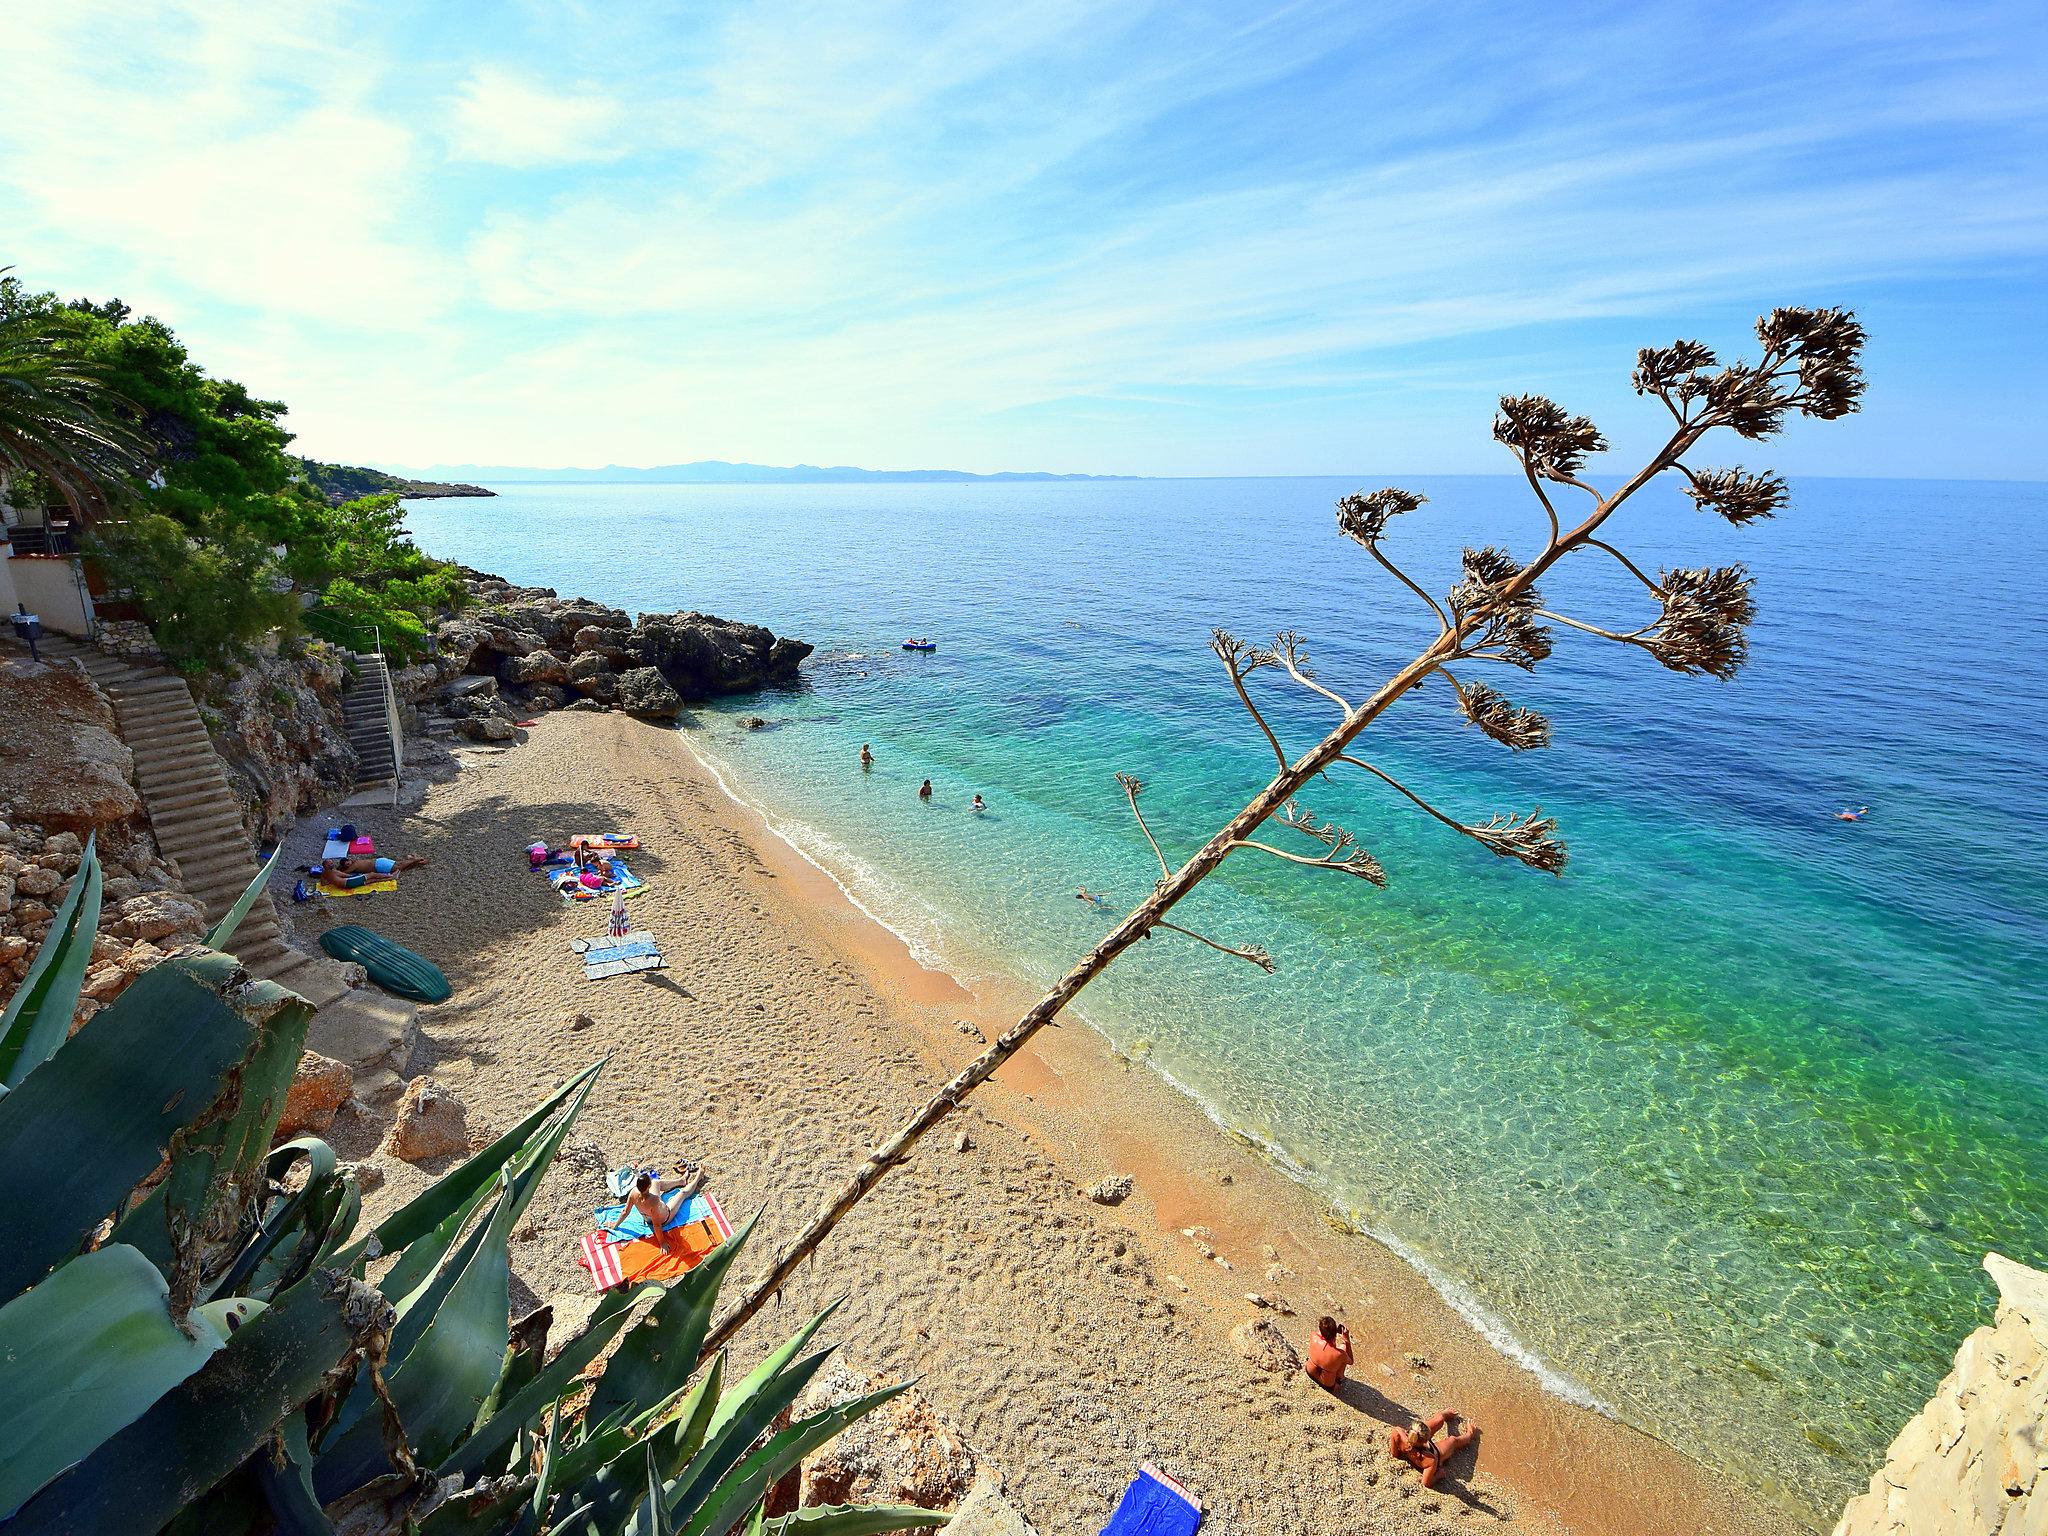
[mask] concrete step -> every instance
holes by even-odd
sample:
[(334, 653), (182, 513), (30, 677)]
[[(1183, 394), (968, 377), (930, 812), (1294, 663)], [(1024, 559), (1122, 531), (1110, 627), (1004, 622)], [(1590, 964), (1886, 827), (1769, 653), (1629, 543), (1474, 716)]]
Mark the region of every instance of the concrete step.
[(160, 839), (177, 838), (188, 846), (203, 840), (243, 839), (246, 835), (239, 815), (229, 807), (201, 806), (188, 811), (167, 812), (151, 818), (152, 826)]
[(213, 750), (210, 737), (195, 719), (157, 721), (142, 726), (124, 725), (121, 733), (125, 742), (135, 751), (173, 747), (209, 753)]
[(132, 746), (137, 766), (155, 769), (190, 764), (202, 769), (218, 771), (209, 748), (193, 743), (181, 741), (156, 741)]
[(224, 778), (217, 771), (209, 778), (196, 775), (174, 782), (157, 784), (146, 797), (149, 809), (154, 813), (167, 814), (221, 801), (239, 811), (239, 804), (228, 790)]

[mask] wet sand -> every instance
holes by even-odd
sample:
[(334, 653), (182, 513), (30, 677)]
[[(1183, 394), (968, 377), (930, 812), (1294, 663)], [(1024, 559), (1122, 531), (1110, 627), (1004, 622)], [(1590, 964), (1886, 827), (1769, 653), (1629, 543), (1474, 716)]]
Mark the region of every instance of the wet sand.
[[(1556, 1397), (1478, 1334), (1392, 1252), (1331, 1225), (1326, 1206), (1078, 1021), (1042, 1034), (871, 1194), (736, 1347), (754, 1355), (830, 1298), (850, 1298), (827, 1329), (862, 1371), (921, 1378), (922, 1390), (994, 1469), (1043, 1536), (1098, 1530), (1139, 1461), (1154, 1461), (1205, 1498), (1209, 1531), (1249, 1536), (1334, 1532), (1772, 1533), (1802, 1527), (1666, 1445)], [(392, 894), (297, 911), (301, 928), (358, 921), (418, 948), (450, 975), (454, 999), (423, 1011), (431, 1074), (466, 1100), (473, 1122), (499, 1128), (600, 1054), (611, 1060), (513, 1252), (519, 1294), (580, 1317), (590, 1286), (572, 1261), (605, 1165), (697, 1157), (734, 1222), (764, 1210), (733, 1292), (907, 1113), (983, 1047), (957, 1021), (996, 1035), (1031, 998), (1022, 982), (969, 988), (929, 969), (718, 783), (677, 733), (612, 714), (549, 716), (517, 747), (464, 749), (460, 775), (430, 788), (420, 809), (348, 811), (385, 851), (429, 856)], [(668, 970), (586, 983), (568, 941), (603, 932), (605, 904), (566, 908), (524, 863), (529, 841), (613, 828), (637, 831), (646, 846), (630, 860), (650, 889), (630, 904), (635, 926), (661, 941)], [(1299, 1348), (1321, 1311), (1349, 1322), (1359, 1361), (1341, 1399), (1292, 1374), (1263, 1374), (1237, 1355), (1228, 1333), (1251, 1316), (1272, 1318)], [(1386, 1451), (1387, 1428), (1449, 1406), (1482, 1426), (1480, 1442), (1432, 1493)], [(1136, 1192), (1118, 1207), (1094, 1205), (1079, 1190), (1112, 1172), (1132, 1176)], [(376, 1210), (416, 1187), (426, 1175), (389, 1159)], [(1254, 1306), (1248, 1291), (1282, 1303), (1293, 1316)]]

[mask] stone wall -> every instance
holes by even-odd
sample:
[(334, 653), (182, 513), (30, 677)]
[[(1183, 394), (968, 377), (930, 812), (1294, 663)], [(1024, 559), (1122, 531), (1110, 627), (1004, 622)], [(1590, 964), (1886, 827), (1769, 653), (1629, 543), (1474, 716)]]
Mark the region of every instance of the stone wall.
[(194, 685), (199, 708), (252, 837), (259, 844), (277, 840), (298, 816), (330, 804), (354, 789), (359, 760), (346, 735), (341, 702), (348, 675), (341, 650), (320, 641), (293, 641), (229, 667), (210, 671)]
[(1983, 1263), (2000, 1291), (1994, 1324), (1972, 1332), (1958, 1351), (1954, 1367), (1924, 1408), (1897, 1437), (1868, 1491), (1848, 1502), (1834, 1536), (2048, 1536), (2048, 1274), (1989, 1253)]

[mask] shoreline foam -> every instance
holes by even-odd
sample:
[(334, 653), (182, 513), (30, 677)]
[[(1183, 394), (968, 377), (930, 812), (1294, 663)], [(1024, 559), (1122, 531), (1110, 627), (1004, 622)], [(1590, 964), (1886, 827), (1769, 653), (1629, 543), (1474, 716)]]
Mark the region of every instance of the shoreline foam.
[[(1595, 1412), (1649, 1435), (1655, 1432), (1630, 1422), (1592, 1389), (1540, 1355), (1458, 1281), (1431, 1264), (1395, 1232), (1357, 1220), (1357, 1212), (1340, 1208), (1335, 1193), (1278, 1143), (1232, 1121), (1222, 1106), (1148, 1057), (1133, 1060), (1184, 1097), (1224, 1134), (1251, 1143), (1289, 1178), (1325, 1202), (1331, 1214), (1353, 1222), (1361, 1232), (1415, 1271), (1452, 1310), (1500, 1353), (1535, 1378), (1547, 1392), (1573, 1406)], [(758, 816), (771, 834), (826, 877), (861, 914), (896, 937), (922, 966), (947, 974), (969, 991), (994, 981), (1029, 986), (1023, 978), (995, 961), (987, 971), (963, 970), (949, 951), (941, 915), (931, 910), (925, 917), (937, 937), (924, 938), (907, 931), (877, 906), (884, 904), (875, 892), (859, 890), (859, 876), (846, 876), (831, 863), (834, 852), (865, 872), (872, 886), (886, 882), (854, 852), (820, 829), (765, 804), (738, 788), (730, 769), (683, 730), (677, 739), (734, 804)], [(1088, 1026), (1111, 1050), (1119, 1050), (1113, 1037), (1077, 1003), (1062, 1010), (1061, 1018), (1071, 1017)]]

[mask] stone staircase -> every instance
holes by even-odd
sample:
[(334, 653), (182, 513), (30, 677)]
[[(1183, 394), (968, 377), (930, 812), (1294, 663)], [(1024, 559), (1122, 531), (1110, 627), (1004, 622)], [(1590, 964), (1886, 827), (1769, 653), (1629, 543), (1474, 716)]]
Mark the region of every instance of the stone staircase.
[[(49, 635), (39, 643), (49, 659), (76, 659), (111, 700), (122, 737), (135, 756), (137, 783), (161, 853), (176, 865), (189, 895), (201, 905), (211, 923), (221, 918), (260, 872), (239, 808), (185, 681), (165, 669), (123, 661), (63, 637)], [(286, 985), (319, 1008), (347, 991), (304, 952), (287, 943), (272, 900), (265, 894), (246, 915), (230, 946), (251, 974)]]
[(345, 731), (360, 763), (357, 778), (358, 791), (385, 784), (396, 787), (400, 767), (387, 713), (388, 671), (384, 657), (375, 653), (350, 653), (356, 677), (343, 696)]

